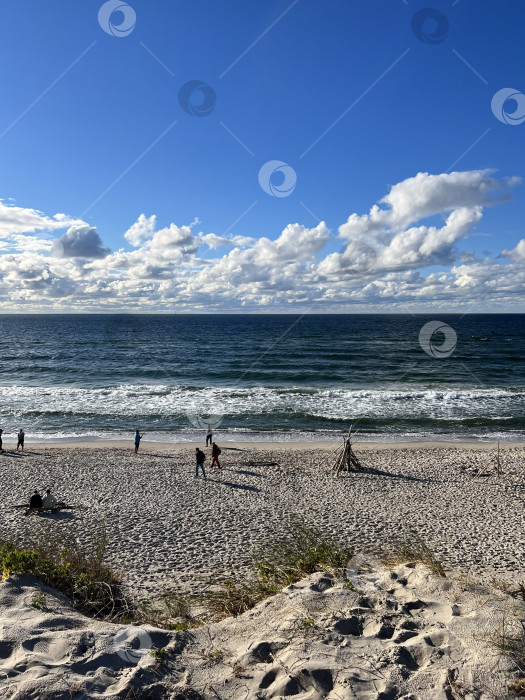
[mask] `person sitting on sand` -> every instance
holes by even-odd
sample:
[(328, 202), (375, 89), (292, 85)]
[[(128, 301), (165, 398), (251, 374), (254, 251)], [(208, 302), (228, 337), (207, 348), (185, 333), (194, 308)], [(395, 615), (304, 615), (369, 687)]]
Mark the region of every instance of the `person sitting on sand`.
[(214, 442), (212, 442), (212, 459), (211, 466), (213, 467), (215, 463), (219, 469), (221, 466), (218, 458), (221, 453), (221, 450), (219, 446)]
[(18, 439), (16, 451), (17, 449), (17, 452), (20, 446), (23, 452), (24, 449), (24, 444), (25, 434), (22, 428), (21, 428), (18, 433), (17, 437)]
[(47, 489), (46, 494), (43, 499), (42, 504), (42, 508), (48, 508), (50, 509), (56, 506), (58, 502), (54, 495), (52, 494), (50, 489)]
[(35, 488), (34, 494), (33, 494), (30, 499), (29, 506), (30, 509), (37, 508), (42, 508), (42, 502), (43, 504), (42, 498), (39, 493)]
[(208, 444), (212, 444), (212, 430), (211, 425), (208, 424), (207, 428), (206, 437), (206, 446), (207, 448)]
[(136, 429), (136, 432), (134, 437), (135, 453), (136, 454), (138, 453), (140, 442), (143, 436), (143, 434), (139, 432), (139, 429)]
[(198, 477), (199, 467), (201, 468), (202, 472), (204, 478), (206, 478), (206, 472), (205, 474), (204, 464), (206, 457), (205, 453), (198, 448), (196, 448), (196, 467), (195, 476)]

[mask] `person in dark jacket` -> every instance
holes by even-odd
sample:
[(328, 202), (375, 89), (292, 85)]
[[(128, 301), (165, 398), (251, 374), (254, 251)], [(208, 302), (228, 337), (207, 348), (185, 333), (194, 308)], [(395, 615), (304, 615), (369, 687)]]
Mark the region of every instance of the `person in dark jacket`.
[(206, 457), (204, 452), (198, 448), (196, 448), (196, 459), (195, 476), (198, 477), (199, 467), (201, 468), (202, 472), (204, 478), (206, 478), (206, 472), (205, 474), (204, 464)]
[(42, 500), (41, 496), (38, 491), (39, 490), (35, 490), (33, 495), (32, 495), (30, 499), (29, 506), (30, 509), (35, 508), (42, 508)]

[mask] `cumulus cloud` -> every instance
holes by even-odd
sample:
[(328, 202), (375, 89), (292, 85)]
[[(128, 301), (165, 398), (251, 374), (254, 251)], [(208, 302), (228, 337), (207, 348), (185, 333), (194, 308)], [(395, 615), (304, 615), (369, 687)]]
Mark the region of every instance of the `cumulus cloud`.
[(6, 205), (0, 198), (0, 238), (8, 237), (14, 234), (22, 234), (33, 233), (43, 231), (52, 231), (67, 228), (67, 226), (76, 225), (84, 223), (80, 220), (70, 218), (63, 214), (57, 214), (52, 217), (48, 217), (41, 212), (35, 209), (18, 207), (11, 205)]
[[(351, 214), (343, 225), (339, 227), (339, 237), (350, 242), (360, 241), (372, 247), (376, 255), (375, 270), (382, 271), (412, 269), (433, 265), (450, 265), (455, 261), (457, 253), (455, 247), (458, 241), (470, 234), (481, 219), (484, 207), (507, 201), (510, 197), (510, 190), (520, 182), (519, 177), (498, 181), (489, 169), (433, 175), (420, 173), (391, 187), (390, 192), (371, 208), (367, 215)], [(325, 274), (343, 273), (352, 263), (346, 250), (342, 254), (331, 254), (321, 266), (320, 271)], [(443, 222), (441, 226), (437, 223), (423, 223), (436, 215)]]
[(521, 239), (515, 247), (511, 250), (506, 250), (502, 251), (501, 256), (510, 259), (516, 262), (525, 262), (525, 239)]
[(520, 178), (514, 177), (499, 181), (493, 177), (491, 170), (476, 170), (474, 171), (456, 172), (433, 175), (426, 173), (420, 173), (391, 187), (390, 192), (380, 200), (381, 207), (375, 204), (366, 215), (351, 214), (346, 223), (339, 228), (339, 233), (342, 238), (351, 239), (369, 235), (374, 238), (381, 237), (408, 227), (412, 224), (435, 215), (444, 215), (457, 209), (469, 209), (490, 206), (510, 199), (509, 190), (520, 183)]
[[(310, 307), (322, 311), (368, 310), (391, 311), (425, 310), (436, 307), (464, 311), (466, 303), (478, 302), (482, 309), (514, 309), (523, 301), (525, 239), (496, 258), (479, 259), (475, 252), (459, 249), (459, 243), (470, 237), (482, 219), (484, 208), (507, 201), (518, 178), (497, 179), (491, 171), (478, 170), (435, 175), (420, 173), (397, 184), (366, 213), (352, 213), (338, 229), (339, 252), (333, 252), (334, 239), (324, 221), (312, 228), (291, 222), (275, 237), (242, 235), (224, 236), (202, 231), (198, 218), (188, 224), (174, 223), (158, 228), (157, 216), (143, 213), (123, 235), (123, 247), (112, 252), (106, 248), (95, 228), (61, 214), (49, 217), (36, 210), (0, 205), (0, 307), (15, 311), (19, 305), (26, 309), (179, 311), (292, 310)], [(67, 232), (53, 242), (50, 234), (61, 229)]]
[(147, 217), (143, 214), (141, 214), (136, 222), (125, 232), (124, 237), (129, 243), (135, 247), (139, 246), (153, 235), (156, 227), (156, 216), (154, 215)]
[(89, 259), (105, 257), (110, 253), (110, 249), (103, 247), (102, 241), (96, 229), (85, 224), (71, 226), (68, 231), (53, 243), (52, 253), (57, 257), (72, 258), (85, 258)]
[(233, 236), (230, 238), (225, 238), (210, 232), (209, 234), (201, 235), (201, 239), (210, 249), (214, 250), (221, 247), (233, 247), (237, 246), (242, 247), (248, 247), (253, 245), (257, 239), (245, 236)]

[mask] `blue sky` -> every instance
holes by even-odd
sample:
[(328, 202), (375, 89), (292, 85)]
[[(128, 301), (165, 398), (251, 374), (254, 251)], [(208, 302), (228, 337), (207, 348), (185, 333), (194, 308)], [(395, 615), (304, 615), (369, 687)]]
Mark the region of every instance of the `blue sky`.
[[(1, 21), (0, 196), (4, 203), (0, 265), (0, 310), (258, 310), (299, 311), (317, 301), (320, 311), (459, 309), (466, 302), (497, 310), (521, 310), (525, 252), (523, 178), (525, 126), (499, 122), (491, 108), (492, 96), (504, 87), (525, 92), (524, 7), (514, 0), (495, 3), (435, 2), (417, 37), (412, 26), (415, 13), (429, 6), (411, 1), (273, 0), (262, 3), (231, 0), (131, 0), (127, 17), (116, 9), (102, 28), (99, 0), (55, 1), (51, 8), (39, 1), (3, 0)], [(352, 214), (362, 215), (403, 181), (403, 197), (416, 203), (422, 197), (418, 172), (441, 178), (425, 195), (433, 201), (412, 216), (385, 221), (380, 235), (369, 227), (337, 232)], [(446, 180), (450, 171), (487, 174), (463, 178), (467, 206), (483, 209), (425, 254), (422, 238), (409, 256), (407, 226), (442, 226), (448, 214), (464, 205), (447, 199), (458, 182)], [(259, 185), (258, 172), (266, 162), (285, 162), (295, 187), (288, 196), (271, 196)], [(207, 116), (195, 116), (182, 109), (178, 93), (190, 81), (202, 81), (216, 97)], [(371, 246), (374, 269), (346, 266), (343, 281), (340, 261), (323, 262), (330, 254), (343, 255), (349, 244)], [(142, 215), (152, 223), (140, 237), (123, 236)], [(260, 238), (276, 242), (289, 224), (299, 224), (277, 246), (255, 245)], [(486, 207), (486, 189), (512, 201)], [(513, 289), (494, 288), (503, 266)], [(208, 235), (245, 238), (215, 247)], [(65, 215), (64, 228), (49, 224), (58, 213)], [(119, 249), (133, 254), (133, 258), (110, 258)], [(124, 20), (124, 37), (110, 34)], [(393, 264), (401, 246), (404, 252), (397, 270)], [(276, 172), (271, 180), (278, 192), (281, 177)], [(471, 185), (478, 188), (479, 199), (469, 197)], [(522, 107), (509, 100), (506, 113)], [(293, 248), (307, 250), (294, 259)], [(201, 92), (192, 94), (196, 108)]]

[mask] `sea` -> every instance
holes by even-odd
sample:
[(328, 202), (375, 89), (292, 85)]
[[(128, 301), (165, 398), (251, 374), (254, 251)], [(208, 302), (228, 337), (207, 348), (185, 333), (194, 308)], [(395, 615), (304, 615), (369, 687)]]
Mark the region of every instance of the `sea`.
[(13, 442), (19, 427), (26, 431), (26, 443), (130, 439), (137, 428), (144, 433), (144, 441), (183, 442), (201, 439), (209, 423), (218, 442), (337, 440), (352, 427), (361, 441), (525, 441), (525, 315), (362, 315), (217, 315), (144, 315), (120, 314), (112, 315), (0, 315), (0, 425), (5, 443)]

